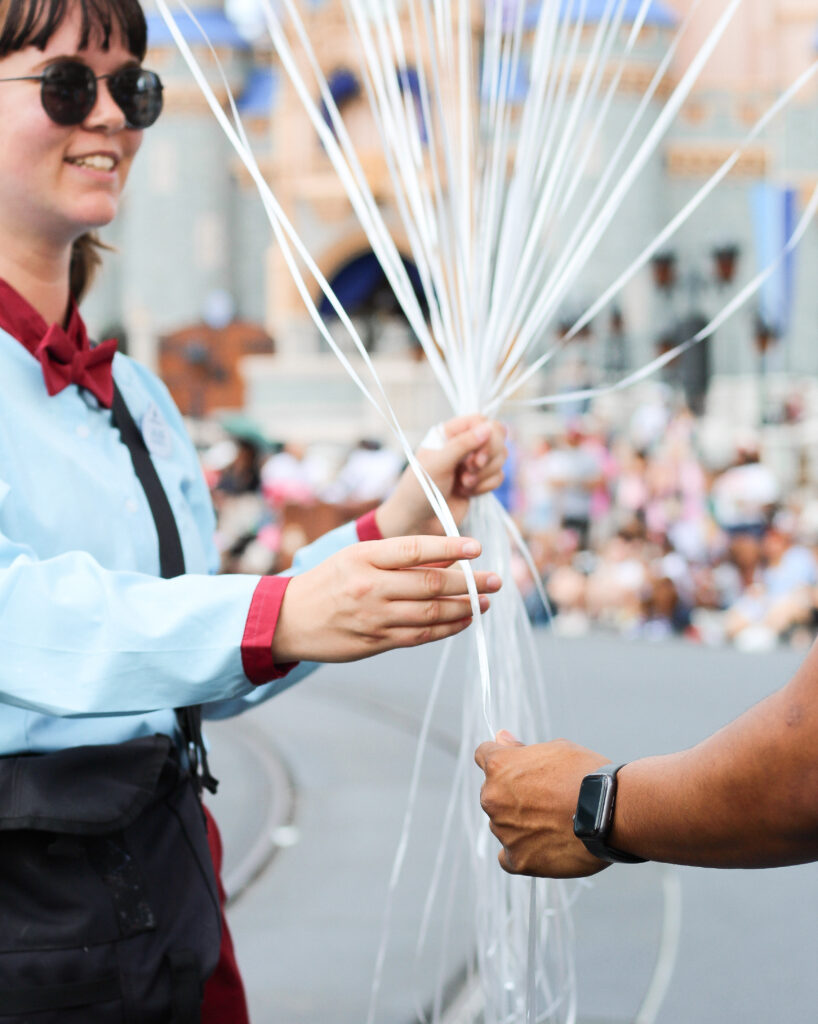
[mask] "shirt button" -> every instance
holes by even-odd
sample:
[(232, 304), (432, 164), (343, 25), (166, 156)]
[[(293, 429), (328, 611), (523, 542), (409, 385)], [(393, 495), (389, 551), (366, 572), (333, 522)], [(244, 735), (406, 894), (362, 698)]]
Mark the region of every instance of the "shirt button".
[(79, 438), (85, 439), (90, 436), (90, 428), (86, 425), (79, 425), (76, 429), (76, 433)]
[(126, 510), (131, 513), (134, 513), (138, 511), (138, 503), (133, 499), (127, 499), (125, 503)]

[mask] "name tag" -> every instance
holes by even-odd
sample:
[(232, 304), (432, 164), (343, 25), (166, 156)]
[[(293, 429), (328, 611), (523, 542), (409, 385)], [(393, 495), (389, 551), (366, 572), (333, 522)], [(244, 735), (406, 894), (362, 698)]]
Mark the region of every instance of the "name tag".
[(143, 415), (140, 424), (141, 433), (147, 448), (151, 455), (160, 458), (170, 458), (173, 453), (173, 438), (169, 427), (155, 404), (151, 403)]

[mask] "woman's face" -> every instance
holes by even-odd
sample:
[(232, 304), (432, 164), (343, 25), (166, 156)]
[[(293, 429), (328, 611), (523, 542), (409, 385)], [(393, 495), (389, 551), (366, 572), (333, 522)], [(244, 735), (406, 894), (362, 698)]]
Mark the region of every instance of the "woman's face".
[[(97, 104), (80, 125), (65, 127), (52, 122), (41, 106), (39, 81), (1, 81), (0, 86), (0, 225), (4, 237), (36, 241), (59, 246), (68, 245), (85, 231), (107, 224), (114, 216), (133, 159), (141, 143), (142, 132), (126, 127), (124, 115), (111, 97), (105, 82), (98, 82)], [(85, 50), (77, 50), (80, 36), (79, 10), (72, 8), (43, 51), (31, 46), (0, 59), (0, 80), (38, 74), (61, 58), (72, 58), (87, 64), (97, 76), (111, 73), (122, 67), (139, 63), (118, 36), (113, 34), (106, 52), (92, 38)]]

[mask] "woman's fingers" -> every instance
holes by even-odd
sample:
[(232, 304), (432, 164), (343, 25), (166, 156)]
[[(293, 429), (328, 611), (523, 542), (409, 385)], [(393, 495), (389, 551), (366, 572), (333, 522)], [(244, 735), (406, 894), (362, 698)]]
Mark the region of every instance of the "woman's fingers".
[[(399, 600), (420, 601), (437, 598), (447, 598), (467, 595), (468, 589), (465, 574), (458, 568), (422, 567), (406, 571), (388, 573), (384, 583), (384, 595), (386, 599), (395, 601)], [(501, 578), (492, 572), (480, 571), (474, 573), (477, 592), (483, 594), (496, 593), (502, 586)]]
[(461, 473), (466, 471), (479, 473), (495, 456), (502, 455), (505, 459), (505, 443), (506, 431), (502, 424), (476, 415), (448, 421), (443, 425), (446, 441), (441, 449), (422, 450), (424, 465), (441, 484), (446, 482), (441, 478), (455, 471)]
[[(481, 545), (469, 538), (415, 536), (352, 545), (308, 571), (292, 578), (281, 604), (273, 642), (273, 658), (280, 663), (302, 660), (350, 661), (399, 647), (426, 643), (459, 633), (469, 625), (473, 614), (463, 570), (452, 565), (453, 561), (477, 557)], [(480, 571), (475, 574), (481, 611), (488, 608), (488, 594), (500, 589), (501, 581), (493, 572)], [(441, 566), (428, 564), (437, 561), (445, 564)]]
[(479, 469), (468, 463), (464, 467), (459, 478), (459, 484), (466, 491), (473, 493), (484, 493), (491, 488), (486, 485), (491, 481), (496, 486), (503, 480), (506, 457), (504, 451), (490, 459)]
[(472, 621), (471, 617), (461, 619), (456, 622), (432, 626), (412, 627), (393, 630), (390, 636), (390, 648), (405, 648), (417, 646), (454, 636), (468, 628)]
[(411, 536), (368, 542), (357, 546), (374, 567), (389, 570), (418, 567), (440, 562), (449, 563), (463, 559), (473, 559), (481, 553), (481, 545), (471, 538), (423, 536)]
[(472, 492), (474, 496), (485, 494), (495, 491), (503, 482), (505, 476), (502, 471), (495, 475), (481, 480), (474, 488)]
[(490, 462), (504, 464), (508, 456), (505, 431), (501, 424), (493, 424), (489, 437), (486, 442), (470, 452), (461, 462), (461, 471), (473, 473), (478, 473), (486, 470)]
[[(424, 627), (448, 624), (472, 618), (472, 607), (468, 597), (458, 597), (424, 601), (395, 601), (390, 604), (388, 612), (394, 628), (409, 627)], [(487, 595), (480, 595), (479, 600), (481, 612), (487, 611), (490, 603)]]

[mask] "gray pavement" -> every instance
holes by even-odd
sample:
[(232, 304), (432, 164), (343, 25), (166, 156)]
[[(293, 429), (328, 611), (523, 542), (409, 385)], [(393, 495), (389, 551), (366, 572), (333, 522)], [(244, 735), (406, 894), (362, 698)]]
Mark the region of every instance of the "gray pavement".
[[(394, 654), (355, 665), (329, 667), (247, 717), (209, 727), (214, 765), (224, 785), (211, 804), (224, 832), (229, 886), (236, 894), (229, 914), (256, 1024), (364, 1024), (387, 886), (405, 805), (417, 733), (436, 657), (432, 649)], [(818, 865), (759, 872), (668, 869), (653, 864), (610, 869), (579, 897), (575, 912), (580, 1020), (592, 1024), (636, 1021), (654, 970), (668, 900), (680, 896), (681, 926), (673, 973), (656, 1020), (660, 1024), (807, 1024), (818, 1020), (818, 920)], [(571, 641), (539, 635), (543, 664), (554, 668), (549, 691), (555, 734), (566, 735), (621, 760), (690, 745), (787, 680), (801, 658), (796, 652), (744, 655), (678, 644), (636, 645), (601, 637)], [(421, 905), (429, 884), (441, 817), (450, 786), (457, 727), (457, 694), (444, 693), (435, 721), (405, 874), (395, 900), (390, 947), (378, 1017), (379, 1024), (410, 1024), (433, 991), (440, 961), (453, 976), (470, 950), (468, 894), (458, 899), (455, 928), (444, 950), (441, 935), (431, 935), (427, 959), (413, 972), (413, 953)]]

